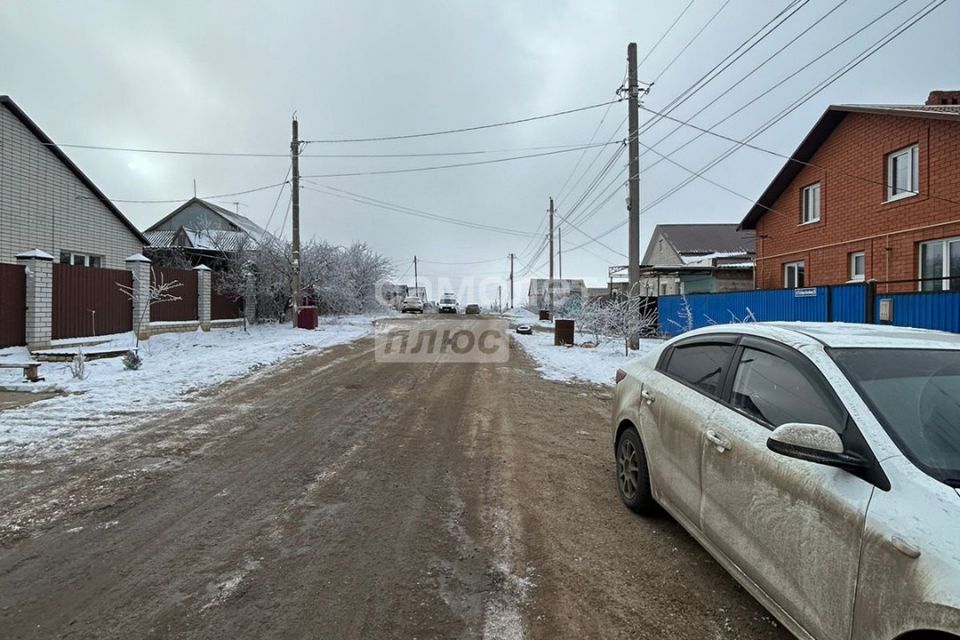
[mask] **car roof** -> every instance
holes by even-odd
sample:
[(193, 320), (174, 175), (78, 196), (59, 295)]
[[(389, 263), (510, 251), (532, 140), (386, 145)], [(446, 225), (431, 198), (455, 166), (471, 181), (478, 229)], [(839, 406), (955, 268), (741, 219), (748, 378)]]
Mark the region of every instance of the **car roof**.
[(835, 348), (939, 349), (960, 350), (960, 335), (939, 331), (894, 326), (848, 323), (784, 322), (759, 322), (716, 325), (684, 333), (681, 337), (700, 335), (735, 333), (769, 338), (795, 347), (807, 345), (819, 345)]

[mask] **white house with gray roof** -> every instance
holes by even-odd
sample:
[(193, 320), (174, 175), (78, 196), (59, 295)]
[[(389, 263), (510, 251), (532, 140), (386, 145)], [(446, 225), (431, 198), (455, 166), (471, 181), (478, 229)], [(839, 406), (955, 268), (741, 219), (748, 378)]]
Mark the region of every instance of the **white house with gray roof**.
[(124, 269), (126, 257), (142, 252), (147, 240), (108, 198), (26, 114), (9, 96), (0, 96), (0, 263), (15, 263), (17, 254), (38, 249), (61, 262), (85, 266)]
[(250, 219), (207, 201), (194, 197), (178, 207), (144, 232), (153, 249), (172, 248), (181, 248), (193, 254), (222, 254), (245, 250), (254, 250), (262, 244), (273, 240), (273, 236)]
[(737, 223), (709, 223), (705, 224), (664, 224), (656, 226), (641, 263), (640, 294), (652, 296), (744, 290), (753, 288), (753, 273), (755, 257), (755, 241), (753, 232), (740, 230)]

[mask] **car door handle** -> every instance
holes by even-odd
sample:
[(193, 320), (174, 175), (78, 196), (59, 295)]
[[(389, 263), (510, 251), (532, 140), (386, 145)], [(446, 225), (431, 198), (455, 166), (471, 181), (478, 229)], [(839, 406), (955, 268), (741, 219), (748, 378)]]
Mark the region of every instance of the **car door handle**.
[(641, 395), (644, 400), (646, 400), (647, 404), (652, 404), (655, 400), (655, 395), (647, 389), (641, 389)]
[(706, 439), (714, 445), (720, 453), (731, 449), (731, 442), (713, 430), (707, 430), (705, 434)]

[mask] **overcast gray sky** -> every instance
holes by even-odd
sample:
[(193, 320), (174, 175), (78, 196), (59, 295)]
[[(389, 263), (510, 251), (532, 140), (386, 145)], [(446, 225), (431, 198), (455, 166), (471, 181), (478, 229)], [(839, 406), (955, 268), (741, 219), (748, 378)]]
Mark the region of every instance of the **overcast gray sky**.
[[(296, 110), (302, 140), (386, 136), (471, 126), (555, 112), (613, 99), (624, 75), (627, 42), (636, 41), (642, 59), (664, 33), (668, 34), (640, 66), (640, 80), (658, 79), (644, 102), (652, 110), (662, 109), (786, 7), (789, 16), (774, 32), (671, 113), (708, 128), (746, 104), (744, 111), (716, 127), (719, 133), (742, 139), (931, 1), (923, 0), (696, 0), (667, 33), (690, 0), (491, 1), (485, 2), (403, 1), (173, 2), (4, 0), (0, 5), (0, 93), (7, 93), (58, 143), (166, 149), (284, 154), (289, 151), (290, 117)], [(525, 233), (540, 232), (549, 196), (557, 197), (558, 214), (578, 216), (578, 226), (593, 237), (625, 220), (625, 154), (617, 158), (589, 199), (607, 203), (595, 211), (573, 206), (617, 149), (611, 146), (486, 165), (397, 174), (318, 178), (317, 183), (402, 206)], [(541, 239), (461, 227), (390, 211), (312, 190), (302, 191), (302, 234), (342, 245), (360, 239), (395, 261), (402, 275), (415, 253), (422, 259), (421, 275), (495, 277), (507, 274), (507, 253), (518, 253), (517, 273), (522, 273)], [(960, 89), (955, 63), (960, 57), (960, 1), (950, 1), (755, 139), (753, 143), (789, 154), (829, 103), (922, 103), (931, 89)], [(202, 157), (68, 149), (67, 153), (140, 228), (146, 228), (177, 205), (121, 202), (125, 200), (184, 200), (192, 195), (194, 178), (200, 196), (241, 191), (282, 181), (289, 165), (287, 158)], [(304, 154), (446, 153), (581, 144), (623, 139), (626, 102), (571, 115), (468, 133), (389, 142), (306, 145)], [(642, 248), (656, 223), (739, 221), (750, 206), (747, 200), (698, 179), (654, 207), (649, 206), (690, 174), (649, 152), (642, 157)], [(408, 158), (302, 158), (301, 173), (315, 175), (430, 166), (537, 153), (523, 150), (479, 155)], [(706, 175), (751, 199), (758, 197), (783, 161), (743, 148)], [(626, 227), (563, 256), (563, 275), (602, 284), (609, 264), (626, 264)], [(219, 200), (279, 234), (289, 193), (270, 219), (278, 188)], [(730, 144), (705, 135), (671, 157), (679, 164), (697, 170)], [(667, 154), (698, 134), (686, 128), (661, 141), (677, 125), (662, 120), (641, 133), (641, 142)], [(839, 4), (834, 12), (724, 96), (719, 95)], [(570, 226), (562, 230), (567, 249), (588, 240)], [(836, 44), (891, 8), (891, 12), (842, 46)], [(546, 255), (528, 267), (544, 276)], [(642, 126), (652, 116), (641, 111)]]

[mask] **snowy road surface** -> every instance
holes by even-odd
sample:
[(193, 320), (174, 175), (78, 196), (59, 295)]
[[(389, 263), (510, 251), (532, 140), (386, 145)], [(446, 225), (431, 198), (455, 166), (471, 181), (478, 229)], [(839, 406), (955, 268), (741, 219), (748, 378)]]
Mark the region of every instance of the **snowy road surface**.
[(3, 638), (784, 638), (789, 637), (678, 525), (666, 517), (643, 520), (618, 503), (608, 431), (610, 388), (544, 380), (525, 351), (513, 348), (508, 364), (377, 364), (370, 336), (354, 342), (305, 355), (255, 377), (230, 381), (205, 391), (202, 398), (137, 426), (96, 439), (80, 439), (63, 455), (0, 459), (0, 627)]

